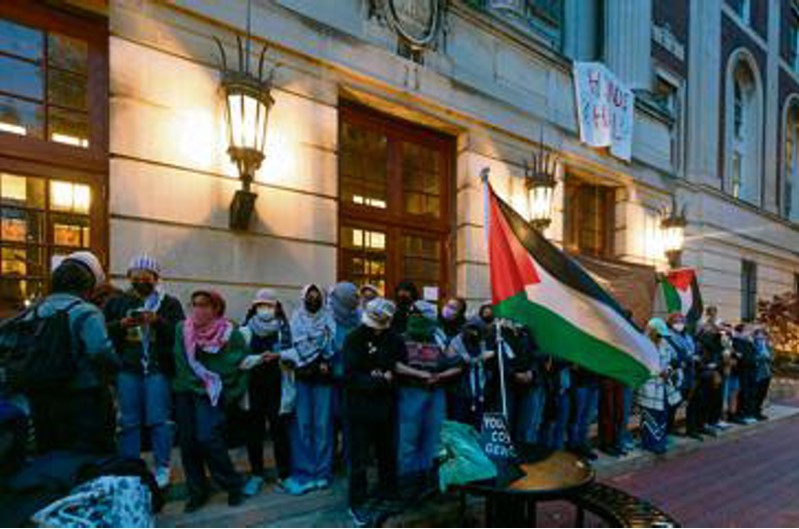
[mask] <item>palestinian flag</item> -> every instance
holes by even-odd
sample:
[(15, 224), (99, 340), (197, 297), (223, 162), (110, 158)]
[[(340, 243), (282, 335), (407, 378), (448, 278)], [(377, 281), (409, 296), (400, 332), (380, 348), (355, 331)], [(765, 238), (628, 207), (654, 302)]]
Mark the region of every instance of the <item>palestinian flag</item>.
[(687, 268), (671, 271), (661, 279), (662, 290), (668, 314), (678, 312), (684, 315), (689, 325), (695, 324), (701, 317), (703, 310), (703, 305), (699, 288), (697, 275), (694, 269)]
[(654, 344), (631, 323), (618, 303), (585, 272), (583, 268), (531, 227), (507, 204), (496, 196), (486, 179), (485, 185), (487, 242), (489, 250), (490, 276), (495, 314), (527, 325), (533, 332), (539, 348), (544, 352), (576, 363), (592, 371), (618, 380), (635, 388), (651, 377), (659, 369), (658, 352)]

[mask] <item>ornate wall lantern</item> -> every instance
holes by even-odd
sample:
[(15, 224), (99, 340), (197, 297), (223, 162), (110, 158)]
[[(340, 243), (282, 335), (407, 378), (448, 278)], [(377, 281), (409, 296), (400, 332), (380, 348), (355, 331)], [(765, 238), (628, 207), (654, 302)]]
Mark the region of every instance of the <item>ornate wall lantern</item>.
[(264, 78), (264, 59), (268, 46), (263, 46), (258, 63), (257, 76), (250, 72), (250, 36), (251, 2), (247, 3), (247, 30), (246, 43), (243, 47), (241, 38), (237, 35), (238, 53), (238, 69), (229, 68), (225, 52), (220, 40), (214, 37), (221, 54), (222, 81), (220, 89), (223, 93), (225, 104), (225, 114), (228, 132), (228, 154), (237, 167), (242, 186), (242, 190), (237, 190), (230, 206), (230, 229), (246, 230), (249, 226), (257, 194), (251, 191), (251, 183), (264, 158), (269, 113), (274, 103), (271, 92), (274, 69)]
[(681, 264), (681, 256), (684, 246), (685, 232), (685, 228), (687, 224), (686, 215), (686, 205), (678, 212), (676, 197), (672, 196), (672, 202), (670, 210), (666, 209), (662, 210), (661, 230), (664, 252), (668, 259), (671, 269), (678, 268)]
[(557, 184), (556, 175), (559, 159), (556, 155), (544, 148), (542, 144), (538, 153), (533, 152), (531, 164), (524, 160), (525, 185), (528, 192), (529, 208), (529, 223), (535, 230), (542, 231), (550, 225), (552, 218), (552, 207), (555, 188)]

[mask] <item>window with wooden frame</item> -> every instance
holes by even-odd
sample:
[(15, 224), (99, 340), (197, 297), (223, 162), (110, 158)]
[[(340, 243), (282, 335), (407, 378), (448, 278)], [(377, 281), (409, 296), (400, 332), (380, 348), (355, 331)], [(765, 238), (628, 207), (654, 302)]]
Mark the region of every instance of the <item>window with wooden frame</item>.
[(340, 110), (339, 137), (339, 278), (359, 285), (372, 284), (388, 295), (401, 280), (411, 280), (420, 287), (436, 287), (441, 296), (448, 292), (449, 270), (449, 240), (451, 233), (451, 185), (454, 145), (452, 138), (419, 126), (398, 120), (352, 104), (345, 104)]
[(757, 308), (757, 263), (749, 260), (742, 260), (741, 269), (741, 319), (744, 321), (751, 321), (755, 319)]
[(564, 221), (564, 246), (568, 252), (585, 254), (593, 256), (609, 258), (614, 256), (615, 202), (616, 187), (600, 185), (569, 175), (565, 182), (564, 190), (565, 194), (564, 203), (565, 210)]
[(49, 272), (60, 256), (79, 249), (92, 249), (104, 260), (107, 249), (106, 191), (108, 174), (108, 43), (107, 20), (93, 15), (82, 16), (64, 12), (33, 1), (27, 2), (0, 3), (0, 272), (0, 317), (8, 316), (46, 294)]

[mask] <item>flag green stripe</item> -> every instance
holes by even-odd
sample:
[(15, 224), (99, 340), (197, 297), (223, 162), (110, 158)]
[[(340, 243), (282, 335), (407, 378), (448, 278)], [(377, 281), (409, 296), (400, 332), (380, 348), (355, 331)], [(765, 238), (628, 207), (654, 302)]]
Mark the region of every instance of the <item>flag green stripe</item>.
[(682, 304), (681, 299), (676, 289), (669, 281), (664, 279), (661, 283), (667, 310), (669, 313), (676, 312), (680, 312), (682, 308)]
[(535, 339), (540, 349), (546, 353), (574, 362), (592, 371), (621, 381), (633, 387), (638, 387), (652, 376), (646, 367), (628, 353), (617, 348), (580, 329), (564, 318), (546, 307), (529, 301), (525, 293), (521, 293), (504, 300), (495, 306), (495, 313), (500, 317), (505, 317), (526, 325), (533, 331)]

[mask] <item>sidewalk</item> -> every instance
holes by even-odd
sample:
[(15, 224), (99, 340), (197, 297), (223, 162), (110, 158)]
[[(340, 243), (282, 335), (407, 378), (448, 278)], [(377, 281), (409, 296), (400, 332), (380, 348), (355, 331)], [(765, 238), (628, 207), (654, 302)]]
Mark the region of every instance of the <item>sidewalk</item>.
[[(274, 490), (274, 485), (269, 482), (260, 495), (250, 499), (238, 508), (228, 508), (225, 494), (216, 494), (209, 505), (197, 512), (189, 515), (182, 514), (184, 501), (170, 501), (157, 519), (160, 527), (257, 527), (351, 527), (351, 520), (346, 511), (346, 480), (339, 476), (330, 489), (296, 497)], [(605, 480), (644, 468), (654, 467), (699, 451), (705, 452), (774, 428), (793, 418), (799, 418), (799, 407), (772, 404), (767, 410), (770, 420), (747, 426), (735, 425), (715, 438), (705, 438), (704, 442), (682, 437), (674, 437), (668, 453), (662, 457), (637, 449), (623, 459), (602, 455), (594, 463), (599, 480)], [(430, 526), (457, 526), (457, 501), (454, 495), (443, 495), (412, 510), (389, 520), (387, 525), (399, 527)], [(550, 506), (541, 505), (550, 524), (563, 520), (568, 525), (573, 511), (564, 504), (554, 503)], [(470, 503), (469, 510), (478, 515), (483, 505), (476, 500)], [(243, 458), (236, 458), (240, 464)]]

